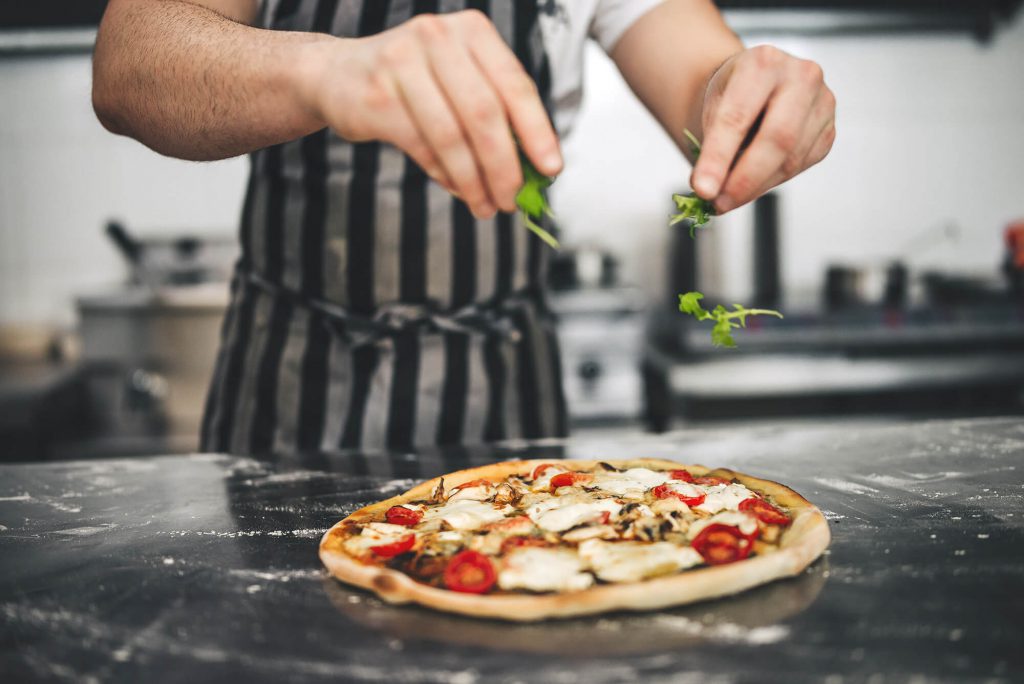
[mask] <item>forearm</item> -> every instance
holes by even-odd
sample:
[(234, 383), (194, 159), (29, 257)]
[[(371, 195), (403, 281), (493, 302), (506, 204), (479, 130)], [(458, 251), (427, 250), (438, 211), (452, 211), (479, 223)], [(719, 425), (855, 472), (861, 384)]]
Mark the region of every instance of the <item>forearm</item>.
[(312, 79), (308, 71), (317, 67), (318, 53), (340, 40), (326, 35), (262, 30), (246, 26), (203, 6), (172, 0), (151, 1), (124, 0), (110, 3), (99, 32), (94, 58), (93, 105), (102, 124), (113, 132), (132, 137), (165, 155), (194, 160), (209, 160), (231, 157), (307, 134), (325, 126), (303, 89)]
[(612, 52), (612, 58), (632, 89), (687, 156), (692, 158), (692, 150), (684, 135), (685, 128), (691, 130), (699, 139), (703, 139), (702, 120), (705, 88), (716, 69), (731, 56), (744, 49), (742, 43), (723, 21), (719, 12), (710, 0), (668, 0), (640, 18), (622, 37)]

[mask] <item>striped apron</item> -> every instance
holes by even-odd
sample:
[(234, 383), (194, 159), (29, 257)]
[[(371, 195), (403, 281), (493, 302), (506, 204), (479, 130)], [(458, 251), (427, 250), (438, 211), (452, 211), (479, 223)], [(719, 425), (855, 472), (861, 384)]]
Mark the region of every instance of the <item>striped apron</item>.
[[(246, 454), (349, 449), (401, 449), (434, 444), (469, 443), (563, 435), (567, 425), (556, 336), (543, 294), (548, 248), (509, 213), (480, 222), (397, 148), (380, 142), (350, 143), (325, 129), (300, 139), (254, 152), (241, 223), (242, 248), (202, 427), (202, 450)], [(534, 2), (499, 0), (269, 0), (262, 9), (262, 25), (273, 29), (317, 31), (345, 37), (368, 36), (396, 26), (415, 15), (475, 8), (487, 13), (537, 84), (547, 105), (550, 79)]]

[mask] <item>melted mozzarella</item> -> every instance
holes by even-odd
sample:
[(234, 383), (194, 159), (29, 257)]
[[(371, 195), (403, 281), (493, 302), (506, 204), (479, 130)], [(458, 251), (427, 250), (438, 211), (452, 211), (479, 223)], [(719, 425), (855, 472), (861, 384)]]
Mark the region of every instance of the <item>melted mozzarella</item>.
[(528, 517), (543, 529), (556, 532), (567, 530), (577, 525), (599, 519), (604, 511), (613, 516), (617, 514), (622, 505), (612, 499), (595, 499), (585, 494), (579, 493), (546, 498), (531, 504), (525, 511)]
[(709, 517), (692, 522), (688, 530), (688, 535), (691, 540), (698, 535), (703, 529), (712, 524), (722, 524), (737, 527), (742, 534), (747, 535), (753, 534), (757, 529), (757, 523), (754, 517), (744, 512), (734, 511), (723, 511)]
[(614, 516), (622, 506), (611, 499), (603, 499), (590, 503), (577, 503), (562, 507), (556, 508), (541, 515), (535, 521), (538, 526), (547, 531), (560, 532), (584, 523), (599, 520), (605, 511)]
[(737, 511), (740, 502), (755, 495), (744, 486), (739, 484), (702, 486), (706, 496), (704, 502), (692, 508), (707, 513), (716, 513), (723, 510)]
[(484, 501), (494, 495), (494, 487), (487, 485), (479, 485), (472, 487), (467, 487), (456, 491), (447, 499), (448, 503), (461, 500), (467, 500)]
[(503, 590), (523, 589), (540, 592), (548, 591), (565, 592), (585, 589), (593, 584), (593, 576), (586, 572), (580, 557), (572, 549), (554, 548), (526, 547), (510, 553), (505, 559), (498, 576), (498, 584)]
[(645, 468), (633, 468), (622, 472), (610, 472), (596, 473), (593, 482), (587, 485), (618, 496), (632, 498), (641, 498), (650, 489), (669, 481), (668, 473), (658, 472)]
[(700, 564), (703, 560), (699, 553), (690, 547), (681, 547), (669, 542), (644, 543), (640, 542), (608, 542), (593, 539), (582, 542), (579, 546), (579, 554), (598, 577), (606, 582), (631, 582), (673, 573)]
[(428, 509), (424, 515), (424, 522), (440, 519), (456, 530), (475, 530), (485, 525), (503, 519), (508, 512), (514, 510), (509, 506), (494, 507), (494, 505), (469, 499), (449, 501), (444, 506)]
[(656, 500), (650, 507), (653, 514), (659, 515), (672, 513), (673, 512), (690, 513), (690, 508), (679, 499), (675, 497), (669, 497)]
[(413, 533), (408, 527), (386, 523), (371, 522), (362, 526), (361, 534), (347, 538), (342, 545), (347, 552), (354, 556), (361, 556), (370, 552), (371, 547), (393, 543)]

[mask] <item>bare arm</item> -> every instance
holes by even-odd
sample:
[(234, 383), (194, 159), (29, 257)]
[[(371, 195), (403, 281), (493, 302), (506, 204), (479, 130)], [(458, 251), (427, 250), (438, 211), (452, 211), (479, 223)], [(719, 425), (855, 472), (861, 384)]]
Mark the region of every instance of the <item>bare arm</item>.
[(101, 25), (94, 55), (93, 105), (100, 120), (112, 132), (131, 136), (162, 154), (193, 160), (209, 160), (230, 157), (307, 134), (325, 126), (306, 101), (297, 72), (330, 37), (318, 34), (266, 31), (243, 24), (254, 19), (255, 5), (247, 0), (208, 2), (224, 15), (206, 6), (174, 0), (111, 0)]
[[(694, 167), (691, 184), (698, 195), (713, 202), (720, 213), (741, 206), (820, 161), (829, 151), (835, 136), (835, 97), (824, 82), (822, 70), (816, 63), (797, 58), (769, 45), (745, 49), (726, 25), (710, 0), (668, 0), (641, 17), (620, 40), (611, 54), (629, 84), (687, 155), (693, 157), (682, 131), (687, 127), (703, 140), (701, 155)], [(764, 119), (747, 148), (740, 149), (761, 115)]]
[(253, 0), (111, 0), (102, 23), (94, 57), (93, 101), (98, 117), (109, 130), (133, 137), (163, 154), (195, 160), (226, 158), (301, 136), (328, 126), (348, 141), (383, 140), (403, 149), (434, 179), (463, 198), (477, 216), (488, 217), (498, 209), (513, 211), (515, 195), (522, 182), (513, 131), (538, 170), (551, 176), (563, 166), (558, 143), (534, 85), (491, 22), (480, 12), (467, 11), (441, 16), (426, 15), (368, 38), (343, 39), (321, 34), (260, 30), (244, 24), (255, 19)]

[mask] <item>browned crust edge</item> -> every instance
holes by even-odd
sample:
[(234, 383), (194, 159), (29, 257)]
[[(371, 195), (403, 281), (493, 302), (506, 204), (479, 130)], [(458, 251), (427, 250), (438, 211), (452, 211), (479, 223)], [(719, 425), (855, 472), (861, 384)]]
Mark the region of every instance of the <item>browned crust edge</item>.
[[(794, 491), (781, 484), (725, 469), (711, 470), (703, 466), (658, 459), (606, 461), (619, 468), (641, 467), (684, 468), (699, 476), (707, 474), (733, 478), (759, 492), (767, 494), (791, 511), (793, 523), (783, 534), (778, 551), (729, 565), (706, 567), (667, 577), (634, 583), (601, 585), (575, 593), (544, 595), (482, 595), (464, 594), (427, 586), (396, 570), (364, 564), (343, 551), (338, 540), (347, 525), (372, 519), (391, 506), (429, 496), (442, 477), (429, 480), (402, 494), (360, 509), (339, 522), (324, 534), (319, 546), (319, 556), (330, 573), (339, 580), (372, 591), (390, 603), (413, 602), (447, 612), (513, 621), (534, 621), (548, 618), (578, 616), (618, 610), (642, 611), (670, 607), (733, 594), (779, 578), (797, 575), (818, 557), (830, 543), (830, 532), (825, 518), (815, 506)], [(528, 474), (539, 464), (552, 462), (569, 467), (588, 468), (598, 464), (597, 460), (549, 460), (539, 459), (491, 464), (444, 475), (446, 488), (479, 478), (496, 480), (517, 474)]]

